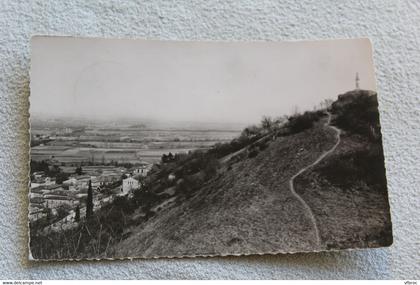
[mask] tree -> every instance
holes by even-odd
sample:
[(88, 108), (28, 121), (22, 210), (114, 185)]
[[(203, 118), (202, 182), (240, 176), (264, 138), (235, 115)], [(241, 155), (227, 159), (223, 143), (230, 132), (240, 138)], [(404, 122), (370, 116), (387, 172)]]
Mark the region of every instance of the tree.
[(170, 151), (168, 155), (164, 154), (162, 155), (161, 159), (162, 163), (167, 163), (171, 162), (175, 160), (175, 157)]
[(50, 224), (51, 222), (52, 216), (52, 212), (51, 208), (48, 207), (48, 204), (45, 209), (46, 214), (46, 218), (47, 224)]
[(252, 137), (256, 136), (260, 134), (260, 130), (257, 126), (253, 125), (247, 127), (242, 131), (241, 136), (249, 138)]
[(31, 160), (30, 163), (30, 167), (31, 173), (36, 172), (43, 171), (45, 173), (49, 172), (49, 166), (47, 162), (43, 160), (39, 162), (37, 161)]
[(57, 208), (56, 207), (57, 213), (57, 215), (58, 219), (62, 219), (64, 217), (68, 215), (68, 207), (65, 206), (67, 205), (62, 205)]
[(271, 117), (265, 116), (262, 119), (261, 123), (261, 127), (265, 130), (270, 131), (272, 128), (274, 123)]
[(80, 220), (80, 209), (79, 205), (78, 205), (75, 210), (75, 222), (79, 222)]
[(80, 166), (78, 167), (76, 167), (75, 172), (77, 175), (82, 175), (83, 173), (82, 167)]
[(69, 175), (65, 173), (59, 172), (61, 173), (57, 173), (56, 178), (56, 184), (62, 184), (63, 182), (64, 181), (68, 179), (69, 177)]
[(279, 127), (283, 125), (288, 121), (288, 117), (285, 115), (277, 117), (276, 117), (274, 121), (275, 124)]
[(90, 154), (91, 156), (90, 161), (90, 165), (94, 165), (95, 161), (94, 153), (93, 150), (90, 150)]
[(204, 170), (205, 178), (208, 179), (209, 179), (217, 174), (217, 171), (219, 167), (219, 163), (217, 159), (211, 158), (209, 158), (205, 166), (204, 165)]
[(88, 219), (92, 217), (93, 213), (93, 196), (91, 180), (89, 180), (88, 192), (86, 204), (86, 219)]
[(322, 115), (322, 112), (314, 112), (306, 111), (305, 113), (291, 117), (289, 119), (288, 127), (289, 127), (292, 133), (297, 133), (303, 131), (312, 127), (314, 122), (318, 121)]
[(50, 167), (49, 166), (49, 170), (46, 174), (50, 176), (54, 176), (53, 177), (60, 173), (61, 171), (62, 170), (58, 167), (60, 166), (54, 165)]
[(168, 155), (168, 160), (171, 161), (175, 160), (174, 159), (174, 157), (172, 153), (170, 151)]

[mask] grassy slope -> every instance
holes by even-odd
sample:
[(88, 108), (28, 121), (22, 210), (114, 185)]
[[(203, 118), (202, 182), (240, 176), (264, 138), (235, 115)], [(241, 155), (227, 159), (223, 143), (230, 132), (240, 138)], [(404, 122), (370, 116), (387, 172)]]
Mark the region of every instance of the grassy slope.
[[(380, 133), (379, 117), (376, 94), (361, 90), (347, 93), (343, 96), (357, 96), (343, 106), (333, 107), (335, 119), (333, 123), (342, 129), (341, 142), (333, 154), (328, 157), (315, 167), (304, 173), (296, 180), (298, 193), (308, 203), (315, 215), (319, 226), (322, 243), (325, 248), (374, 247), (391, 245), (392, 241), (392, 229), (389, 208), (382, 145)], [(372, 133), (377, 134), (373, 139)], [(345, 101), (344, 97), (341, 102)]]
[(315, 250), (313, 225), (303, 207), (292, 195), (288, 186), (288, 179), (301, 168), (312, 162), (323, 152), (335, 143), (333, 131), (322, 126), (322, 121), (313, 128), (297, 134), (278, 138), (255, 157), (239, 161), (230, 168), (224, 168), (219, 175), (198, 191), (189, 200), (172, 204), (138, 227), (133, 229), (131, 236), (108, 251), (108, 256), (140, 256), (144, 257), (161, 256), (230, 254), (308, 251)]
[(301, 175), (296, 181), (296, 188), (298, 193), (310, 206), (316, 218), (320, 232), (322, 244), (326, 248), (345, 248), (386, 246), (392, 242), (391, 228), (387, 195), (386, 191), (373, 191), (365, 181), (356, 179), (349, 183), (343, 183), (325, 175), (323, 171), (335, 162), (350, 164), (355, 153), (365, 151), (368, 143), (356, 135), (344, 134), (341, 138), (341, 142), (334, 153), (319, 164)]

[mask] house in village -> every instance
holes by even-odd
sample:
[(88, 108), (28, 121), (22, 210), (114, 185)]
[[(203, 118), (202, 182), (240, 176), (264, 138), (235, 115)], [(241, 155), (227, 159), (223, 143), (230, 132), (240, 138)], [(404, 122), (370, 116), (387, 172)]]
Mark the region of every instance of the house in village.
[(41, 193), (46, 194), (53, 193), (57, 191), (64, 191), (64, 189), (61, 185), (53, 184), (55, 185), (42, 186), (40, 191)]
[(121, 171), (113, 170), (104, 170), (100, 176), (98, 178), (101, 186), (108, 185), (106, 184), (111, 184), (120, 180), (121, 178), (122, 173)]
[(77, 206), (79, 203), (79, 202), (76, 198), (62, 195), (46, 195), (44, 196), (45, 206), (48, 208), (57, 208), (61, 206), (65, 205), (69, 206), (73, 208)]
[(63, 186), (65, 186), (68, 190), (73, 191), (77, 191), (78, 189), (78, 182), (76, 178), (74, 177), (70, 177), (69, 179), (62, 182)]
[(34, 172), (33, 177), (34, 175), (34, 179), (31, 182), (31, 188), (36, 188), (40, 186), (46, 186), (55, 185), (56, 183), (56, 182), (55, 178), (51, 178), (44, 175), (43, 172)]
[(127, 194), (133, 190), (139, 189), (140, 187), (139, 181), (133, 178), (133, 177), (129, 177), (125, 179), (123, 179), (123, 183), (121, 187), (121, 193), (122, 195), (126, 195)]
[(29, 198), (30, 202), (29, 205), (29, 220), (30, 222), (34, 222), (44, 217), (46, 217), (45, 204), (45, 200), (42, 193), (40, 192), (40, 188), (36, 188), (38, 189), (31, 189), (31, 192)]
[(63, 185), (69, 186), (69, 190), (87, 190), (89, 183), (89, 181), (91, 181), (93, 189), (97, 189), (101, 184), (101, 180), (94, 176), (85, 175), (81, 175), (79, 176), (75, 176), (71, 177), (67, 180), (63, 181)]
[(44, 204), (44, 200), (37, 197), (34, 200), (34, 198), (30, 200), (31, 202), (29, 208), (29, 221), (32, 222), (36, 221), (41, 218), (46, 217), (47, 213), (46, 215)]
[(70, 186), (74, 186), (77, 188), (86, 188), (88, 185), (88, 183), (91, 178), (90, 176), (86, 175), (80, 175), (78, 176), (73, 176), (71, 177), (67, 180), (63, 181), (63, 185)]
[(37, 208), (39, 209), (34, 208), (33, 210), (31, 207), (29, 214), (29, 220), (30, 222), (34, 222), (42, 218), (48, 216), (43, 208)]
[(56, 182), (55, 178), (45, 177), (44, 184), (47, 186), (51, 185), (55, 185), (56, 183)]
[(147, 163), (141, 163), (140, 165), (132, 169), (132, 172), (133, 176), (146, 177), (149, 171), (151, 170), (152, 166), (151, 164)]
[(33, 174), (32, 174), (35, 180), (37, 179), (41, 179), (44, 175), (45, 177), (45, 172), (43, 171), (35, 171), (37, 172), (33, 172)]

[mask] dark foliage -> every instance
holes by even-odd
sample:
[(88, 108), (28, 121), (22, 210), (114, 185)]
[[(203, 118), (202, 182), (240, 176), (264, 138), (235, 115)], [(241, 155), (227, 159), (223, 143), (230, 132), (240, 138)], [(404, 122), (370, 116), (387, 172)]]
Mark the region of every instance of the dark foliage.
[(77, 206), (75, 210), (75, 221), (78, 222), (80, 221), (80, 206)]
[(319, 121), (319, 119), (325, 114), (321, 111), (316, 111), (312, 112), (308, 111), (303, 114), (293, 116), (289, 118), (288, 126), (292, 134), (293, 133), (297, 133), (303, 131), (312, 127), (314, 123), (315, 122)]
[(50, 177), (55, 177), (59, 172), (60, 174), (61, 170), (58, 165), (51, 165), (48, 161), (44, 161), (44, 160), (39, 162), (37, 161), (31, 160), (30, 165), (31, 170), (31, 174), (35, 172), (38, 172), (43, 171), (45, 174), (46, 175)]
[(81, 166), (77, 166), (79, 167), (76, 167), (75, 172), (77, 175), (82, 175), (83, 174), (83, 170)]
[(161, 158), (161, 162), (163, 163), (167, 163), (172, 162), (175, 160), (175, 157), (170, 151), (169, 154), (165, 155), (167, 154), (163, 154)]
[(365, 92), (354, 94), (349, 94), (346, 96), (352, 96), (352, 100), (346, 101), (346, 97), (342, 97), (332, 105), (332, 112), (337, 115), (334, 124), (344, 130), (362, 135), (373, 141), (381, 141), (381, 137), (378, 108), (377, 97), (376, 95), (370, 95)]
[(101, 212), (92, 219), (80, 221), (79, 225), (73, 229), (62, 232), (53, 232), (47, 235), (38, 234), (34, 225), (31, 225), (31, 251), (34, 257), (39, 259), (50, 258), (79, 258), (95, 256), (102, 252), (106, 252), (110, 244), (120, 240), (124, 233), (124, 229), (132, 222), (128, 217), (126, 210), (126, 201), (122, 198), (113, 205), (106, 206)]
[(89, 180), (88, 193), (87, 192), (86, 209), (86, 218), (89, 219), (92, 217), (93, 213), (93, 192), (92, 187), (91, 180)]
[(378, 146), (376, 147), (347, 154), (331, 161), (320, 169), (321, 174), (334, 185), (341, 187), (344, 189), (354, 184), (354, 181), (363, 181), (371, 190), (381, 192), (386, 191), (386, 181), (384, 163), (383, 164), (384, 159), (382, 149), (382, 147)]
[(332, 104), (332, 112), (337, 116), (333, 123), (350, 134), (355, 134), (369, 143), (367, 148), (354, 151), (343, 155), (338, 159), (331, 160), (329, 164), (320, 169), (322, 173), (332, 184), (341, 186), (344, 188), (351, 185), (356, 181), (360, 181), (366, 184), (370, 190), (382, 192), (386, 191), (386, 181), (383, 152), (380, 133), (379, 115), (376, 95), (372, 95), (365, 91), (361, 90), (358, 92), (351, 92), (339, 97), (339, 100)]
[(70, 210), (69, 206), (65, 205), (62, 205), (57, 208), (57, 212), (56, 219), (59, 220), (63, 218), (68, 215), (68, 214)]
[(251, 158), (256, 157), (258, 154), (259, 153), (257, 149), (253, 148), (255, 149), (250, 150), (248, 154), (248, 157)]
[(63, 182), (64, 181), (68, 179), (69, 178), (69, 174), (63, 173), (64, 172), (60, 172), (58, 173), (57, 173), (55, 177), (56, 179), (56, 184), (62, 184)]
[[(158, 193), (170, 187), (174, 187), (177, 193), (182, 196), (188, 197), (206, 181), (214, 177), (217, 173), (220, 166), (218, 161), (216, 158), (214, 153), (199, 151), (194, 151), (180, 156), (175, 155), (173, 162), (164, 164), (156, 176), (158, 179), (158, 185), (153, 186), (153, 191)], [(170, 175), (174, 175), (175, 179), (171, 180), (167, 177)]]
[(31, 139), (31, 147), (40, 146), (38, 145), (44, 144), (44, 145), (50, 142), (52, 140), (48, 139)]
[(260, 136), (261, 134), (261, 129), (254, 125), (247, 127), (242, 131), (241, 136), (241, 137), (245, 137), (252, 138), (250, 137)]
[(233, 139), (231, 142), (227, 143), (219, 143), (213, 146), (208, 152), (209, 154), (214, 156), (216, 158), (220, 158), (232, 153), (233, 153), (245, 147), (258, 140), (263, 135), (259, 134), (257, 135), (253, 135), (250, 137), (243, 135), (236, 139)]
[[(37, 161), (31, 160), (30, 163), (30, 167), (31, 175), (35, 172), (44, 172), (45, 175), (52, 178), (55, 178), (57, 184), (61, 184), (64, 181), (68, 179), (69, 175), (65, 173), (62, 172), (60, 167), (56, 165), (51, 165), (46, 161)], [(31, 178), (33, 178), (32, 175)]]
[(30, 170), (31, 174), (35, 172), (38, 172), (43, 171), (44, 173), (48, 173), (49, 171), (49, 164), (45, 161), (44, 160), (39, 162), (37, 161), (31, 160), (30, 163)]

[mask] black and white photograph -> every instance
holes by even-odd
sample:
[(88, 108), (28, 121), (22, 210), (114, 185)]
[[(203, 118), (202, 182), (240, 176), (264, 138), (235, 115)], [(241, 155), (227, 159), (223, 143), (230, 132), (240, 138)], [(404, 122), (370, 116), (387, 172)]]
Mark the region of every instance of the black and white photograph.
[(29, 226), (29, 260), (64, 260), (228, 256), (295, 253), (385, 247), (393, 241), (381, 131), (371, 42), (367, 39), (270, 42), (165, 41), (136, 39), (118, 39), (36, 36), (31, 39), (30, 94), (30, 178), (28, 222)]

